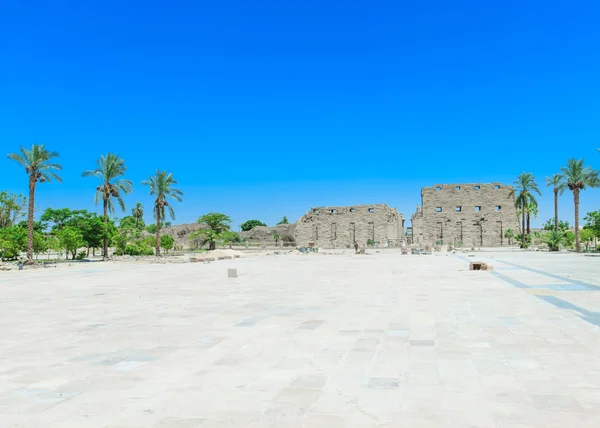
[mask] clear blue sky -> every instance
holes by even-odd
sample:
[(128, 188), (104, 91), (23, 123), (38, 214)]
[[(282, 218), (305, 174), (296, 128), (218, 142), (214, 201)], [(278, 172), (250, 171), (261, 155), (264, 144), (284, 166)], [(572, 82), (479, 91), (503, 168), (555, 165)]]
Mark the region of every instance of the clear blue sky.
[[(158, 168), (173, 172), (185, 194), (183, 204), (176, 204), (177, 222), (191, 222), (211, 210), (230, 214), (236, 224), (255, 217), (272, 225), (285, 214), (293, 222), (311, 206), (384, 203), (397, 207), (408, 219), (420, 201), (420, 187), (438, 183), (502, 181), (509, 184), (520, 171), (532, 171), (540, 183), (572, 157), (584, 157), (588, 163), (600, 169), (600, 39), (600, 4), (596, 1), (557, 2), (551, 1), (360, 1), (112, 1), (40, 1), (4, 0), (0, 5), (0, 189), (26, 193), (26, 174), (4, 154), (38, 142), (60, 152), (64, 184), (40, 184), (38, 194), (39, 212), (49, 206), (98, 210), (93, 204), (95, 180), (80, 178), (81, 170), (93, 168), (98, 155), (111, 151), (123, 156), (129, 167), (127, 176), (136, 183), (135, 192), (127, 199), (128, 209), (140, 200), (150, 213), (151, 198), (139, 183)], [(581, 213), (600, 208), (600, 189), (583, 193)], [(548, 189), (540, 200), (540, 220), (552, 217), (552, 193)], [(560, 214), (572, 222), (572, 196), (564, 194)]]

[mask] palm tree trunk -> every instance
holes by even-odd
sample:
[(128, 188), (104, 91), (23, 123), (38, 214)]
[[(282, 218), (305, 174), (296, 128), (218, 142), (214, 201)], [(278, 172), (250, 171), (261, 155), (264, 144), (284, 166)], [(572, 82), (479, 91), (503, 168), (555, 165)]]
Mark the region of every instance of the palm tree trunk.
[(522, 213), (522, 228), (521, 232), (522, 237), (521, 248), (525, 248), (525, 210), (524, 201), (522, 201), (522, 205), (521, 209)]
[(575, 221), (575, 230), (576, 246), (576, 250), (579, 254), (581, 251), (581, 247), (579, 231), (579, 189), (577, 188), (573, 190), (574, 199)]
[(108, 228), (108, 200), (106, 195), (105, 194), (103, 203), (104, 213), (104, 228), (103, 251), (103, 260), (106, 261), (108, 260), (108, 238), (107, 234)]
[(30, 174), (29, 183), (29, 194), (28, 217), (28, 235), (27, 258), (27, 264), (34, 264), (33, 255), (33, 235), (34, 213), (35, 201), (34, 203), (36, 180), (38, 179), (34, 176)]
[(527, 235), (529, 235), (531, 234), (530, 223), (530, 212), (527, 212), (526, 221), (527, 219)]
[(556, 188), (554, 188), (554, 201), (555, 221), (555, 231), (558, 231), (559, 220), (558, 217), (558, 189)]
[(160, 257), (160, 225), (161, 221), (160, 212), (160, 208), (157, 204), (156, 209), (156, 227), (157, 225), (156, 232), (156, 255)]

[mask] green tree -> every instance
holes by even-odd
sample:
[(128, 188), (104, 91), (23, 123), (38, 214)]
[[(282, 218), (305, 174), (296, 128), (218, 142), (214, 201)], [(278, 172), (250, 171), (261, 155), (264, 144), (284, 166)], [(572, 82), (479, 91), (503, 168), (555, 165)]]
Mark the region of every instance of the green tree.
[(172, 186), (178, 183), (173, 177), (172, 173), (168, 173), (165, 171), (156, 170), (155, 176), (150, 176), (148, 180), (143, 181), (142, 184), (150, 187), (150, 194), (156, 196), (153, 208), (153, 214), (156, 221), (156, 255), (160, 256), (160, 236), (161, 220), (165, 218), (165, 207), (167, 207), (171, 218), (173, 221), (175, 218), (175, 213), (172, 206), (167, 202), (167, 197), (173, 198), (177, 201), (181, 202), (183, 193), (182, 191)]
[(34, 254), (36, 255), (36, 259), (39, 258), (39, 254), (47, 252), (49, 248), (47, 237), (43, 234), (37, 231), (34, 231)]
[(579, 227), (579, 206), (580, 192), (583, 191), (587, 187), (599, 187), (600, 185), (599, 173), (591, 168), (584, 166), (584, 160), (579, 158), (579, 160), (571, 158), (567, 161), (567, 165), (561, 168), (562, 174), (567, 187), (572, 191), (574, 199), (575, 223), (575, 237), (576, 251), (581, 252), (580, 234)]
[(77, 250), (85, 245), (85, 242), (81, 230), (76, 227), (72, 226), (66, 226), (57, 231), (57, 235), (60, 245), (61, 249), (65, 250), (67, 254), (70, 252), (72, 253), (72, 259), (75, 260)]
[(21, 252), (27, 249), (27, 243), (28, 233), (27, 229), (15, 225), (0, 228), (0, 259), (13, 259), (19, 256)]
[(223, 239), (223, 234), (230, 231), (231, 218), (223, 213), (209, 213), (202, 216), (198, 219), (198, 223), (204, 224), (209, 228), (205, 229), (200, 229), (193, 233), (191, 237), (202, 236), (209, 242), (209, 250), (214, 250), (216, 247), (216, 241)]
[(56, 233), (67, 226), (71, 226), (80, 230), (83, 236), (88, 255), (90, 250), (102, 247), (105, 236), (109, 239), (116, 230), (113, 220), (108, 219), (105, 224), (104, 220), (95, 213), (88, 212), (87, 210), (72, 210), (68, 208), (56, 209), (48, 208), (39, 218), (44, 222), (48, 222), (52, 224), (51, 229), (52, 233)]
[(223, 245), (227, 245), (231, 248), (234, 243), (241, 244), (243, 241), (240, 235), (241, 234), (231, 231), (222, 231), (219, 237), (219, 242)]
[[(148, 233), (155, 234), (156, 234), (157, 230), (157, 225), (153, 223), (148, 225), (147, 225), (145, 229)], [(163, 227), (164, 225), (161, 221), (161, 225), (159, 226)]]
[(557, 223), (555, 220), (555, 218), (551, 218), (544, 223), (543, 228), (543, 229), (548, 231), (553, 230), (565, 231), (570, 229), (571, 227), (568, 221), (564, 221), (562, 220)]
[(72, 224), (79, 228), (81, 230), (87, 251), (87, 255), (89, 256), (90, 249), (100, 248), (103, 244), (106, 237), (109, 241), (116, 232), (116, 228), (113, 221), (109, 219), (106, 223), (103, 218), (102, 218), (95, 214), (86, 212), (86, 214), (78, 218), (74, 219)]
[[(140, 230), (140, 231), (146, 229), (146, 227), (145, 223), (143, 219), (137, 219), (133, 216), (125, 216), (120, 220), (119, 224), (119, 228), (134, 228)], [(149, 233), (155, 233), (155, 229), (153, 231)], [(154, 225), (150, 225), (154, 227), (156, 226)]]
[(588, 212), (584, 218), (586, 222), (584, 229), (589, 229), (593, 231), (595, 237), (600, 238), (600, 210), (596, 210), (598, 211)]
[(17, 223), (24, 215), (26, 203), (26, 198), (21, 195), (12, 194), (2, 191), (0, 194), (0, 228), (7, 227)]
[(142, 237), (141, 241), (143, 244), (152, 248), (155, 248), (156, 246), (156, 237), (154, 236), (147, 236), (143, 238)]
[[(140, 220), (143, 224), (143, 220), (144, 210), (143, 206), (139, 201), (134, 208), (132, 210), (132, 217), (136, 220), (136, 224), (135, 225), (137, 229), (139, 226)], [(141, 228), (145, 227), (142, 224)]]
[(174, 241), (175, 241), (173, 237), (165, 234), (160, 237), (160, 247), (167, 253), (169, 252), (168, 251), (173, 249), (174, 245)]
[(507, 228), (504, 233), (504, 238), (508, 239), (509, 243), (509, 245), (512, 245), (512, 240), (513, 240), (515, 235), (511, 228)]
[(278, 246), (278, 242), (280, 238), (280, 236), (276, 231), (275, 233), (274, 231), (273, 238), (275, 240), (275, 244), (276, 248)]
[(58, 157), (58, 153), (49, 151), (42, 145), (33, 145), (30, 150), (22, 146), (20, 147), (21, 153), (11, 153), (7, 157), (21, 164), (24, 168), (29, 180), (28, 228), (27, 247), (27, 263), (34, 264), (33, 255), (33, 231), (35, 204), (35, 194), (36, 186), (38, 182), (42, 183), (46, 181), (51, 182), (52, 180), (61, 181), (60, 176), (55, 172), (62, 170), (62, 166), (52, 161), (54, 158)]
[(580, 236), (581, 242), (585, 245), (585, 249), (588, 250), (590, 244), (593, 243), (595, 235), (593, 230), (584, 228), (580, 232)]
[[(46, 229), (46, 224), (40, 221), (34, 221), (34, 223), (33, 228), (34, 232), (44, 233)], [(27, 219), (16, 224), (17, 225), (25, 229), (27, 229)]]
[(285, 224), (289, 224), (289, 222), (286, 216), (283, 216), (283, 217), (281, 221), (276, 224), (278, 225)]
[(141, 238), (141, 231), (134, 226), (133, 221), (131, 224), (123, 227), (119, 227), (112, 237), (111, 243), (117, 250), (117, 254), (124, 255), (128, 244), (132, 242), (139, 241)]
[(564, 190), (565, 190), (566, 186), (564, 182), (564, 177), (560, 174), (555, 174), (550, 177), (545, 177), (546, 185), (553, 188), (554, 196), (554, 210), (555, 214), (554, 218), (555, 224), (555, 230), (559, 230), (558, 205), (558, 196), (563, 194)]
[(527, 209), (529, 204), (535, 205), (537, 207), (537, 202), (533, 194), (534, 192), (541, 196), (541, 193), (535, 181), (535, 177), (530, 173), (524, 172), (518, 176), (516, 181), (514, 182), (515, 190), (519, 194), (516, 196), (515, 205), (521, 211), (522, 221), (521, 248), (526, 248), (526, 226), (525, 222)]
[(564, 233), (565, 245), (570, 248), (572, 248), (576, 240), (576, 238), (575, 233), (569, 230), (562, 232)]
[(61, 229), (74, 217), (78, 215), (82, 211), (76, 210), (72, 210), (68, 208), (55, 209), (51, 208), (47, 208), (40, 217), (40, 221), (43, 223), (51, 223), (52, 230), (57, 230)]
[(240, 225), (242, 231), (247, 231), (251, 230), (257, 226), (267, 226), (266, 224), (258, 220), (248, 220)]
[(56, 236), (52, 235), (48, 235), (47, 237), (46, 235), (46, 243), (48, 248), (47, 251), (52, 250), (57, 252), (61, 250), (60, 242)]
[(537, 203), (533, 204), (530, 200), (526, 205), (526, 212), (527, 218), (526, 216), (527, 224), (527, 235), (531, 234), (531, 227), (530, 229), (531, 221), (531, 217), (537, 218), (539, 211), (538, 213), (538, 208)]
[(122, 198), (122, 194), (127, 195), (133, 190), (133, 184), (130, 180), (119, 178), (124, 175), (127, 169), (123, 159), (119, 156), (109, 152), (106, 156), (101, 155), (97, 161), (97, 168), (93, 170), (87, 170), (82, 173), (82, 177), (96, 177), (101, 181), (101, 185), (96, 188), (95, 203), (98, 204), (102, 199), (103, 203), (103, 209), (105, 232), (103, 239), (103, 260), (108, 260), (108, 244), (109, 240), (108, 229), (108, 213), (114, 214), (114, 208), (113, 197), (117, 200), (122, 211), (125, 211), (125, 204)]

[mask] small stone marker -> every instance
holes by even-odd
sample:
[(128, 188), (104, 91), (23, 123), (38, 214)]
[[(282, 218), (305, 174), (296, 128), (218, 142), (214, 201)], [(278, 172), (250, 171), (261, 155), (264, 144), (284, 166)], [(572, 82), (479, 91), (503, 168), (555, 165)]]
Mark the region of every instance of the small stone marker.
[(485, 264), (486, 263), (476, 262), (471, 262), (469, 268), (469, 270), (484, 270), (482, 269)]
[(493, 266), (487, 264), (482, 262), (471, 262), (469, 268), (469, 270), (478, 270), (491, 271), (493, 270)]
[(229, 269), (227, 270), (228, 276), (228, 278), (238, 278), (237, 269)]

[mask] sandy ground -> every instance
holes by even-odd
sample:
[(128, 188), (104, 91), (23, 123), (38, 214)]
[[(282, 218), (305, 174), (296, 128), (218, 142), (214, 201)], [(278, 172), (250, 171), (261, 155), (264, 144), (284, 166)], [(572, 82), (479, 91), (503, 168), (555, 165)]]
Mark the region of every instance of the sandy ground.
[[(361, 256), (351, 254), (265, 255), (214, 262), (164, 265), (120, 262), (74, 264), (70, 267), (0, 273), (0, 427), (131, 427), (327, 427), (600, 427), (600, 258), (571, 254), (516, 252), (423, 256), (403, 255), (394, 250)], [(495, 267), (494, 272), (468, 271), (469, 261), (485, 261)], [(237, 268), (238, 278), (227, 278), (227, 269)]]

